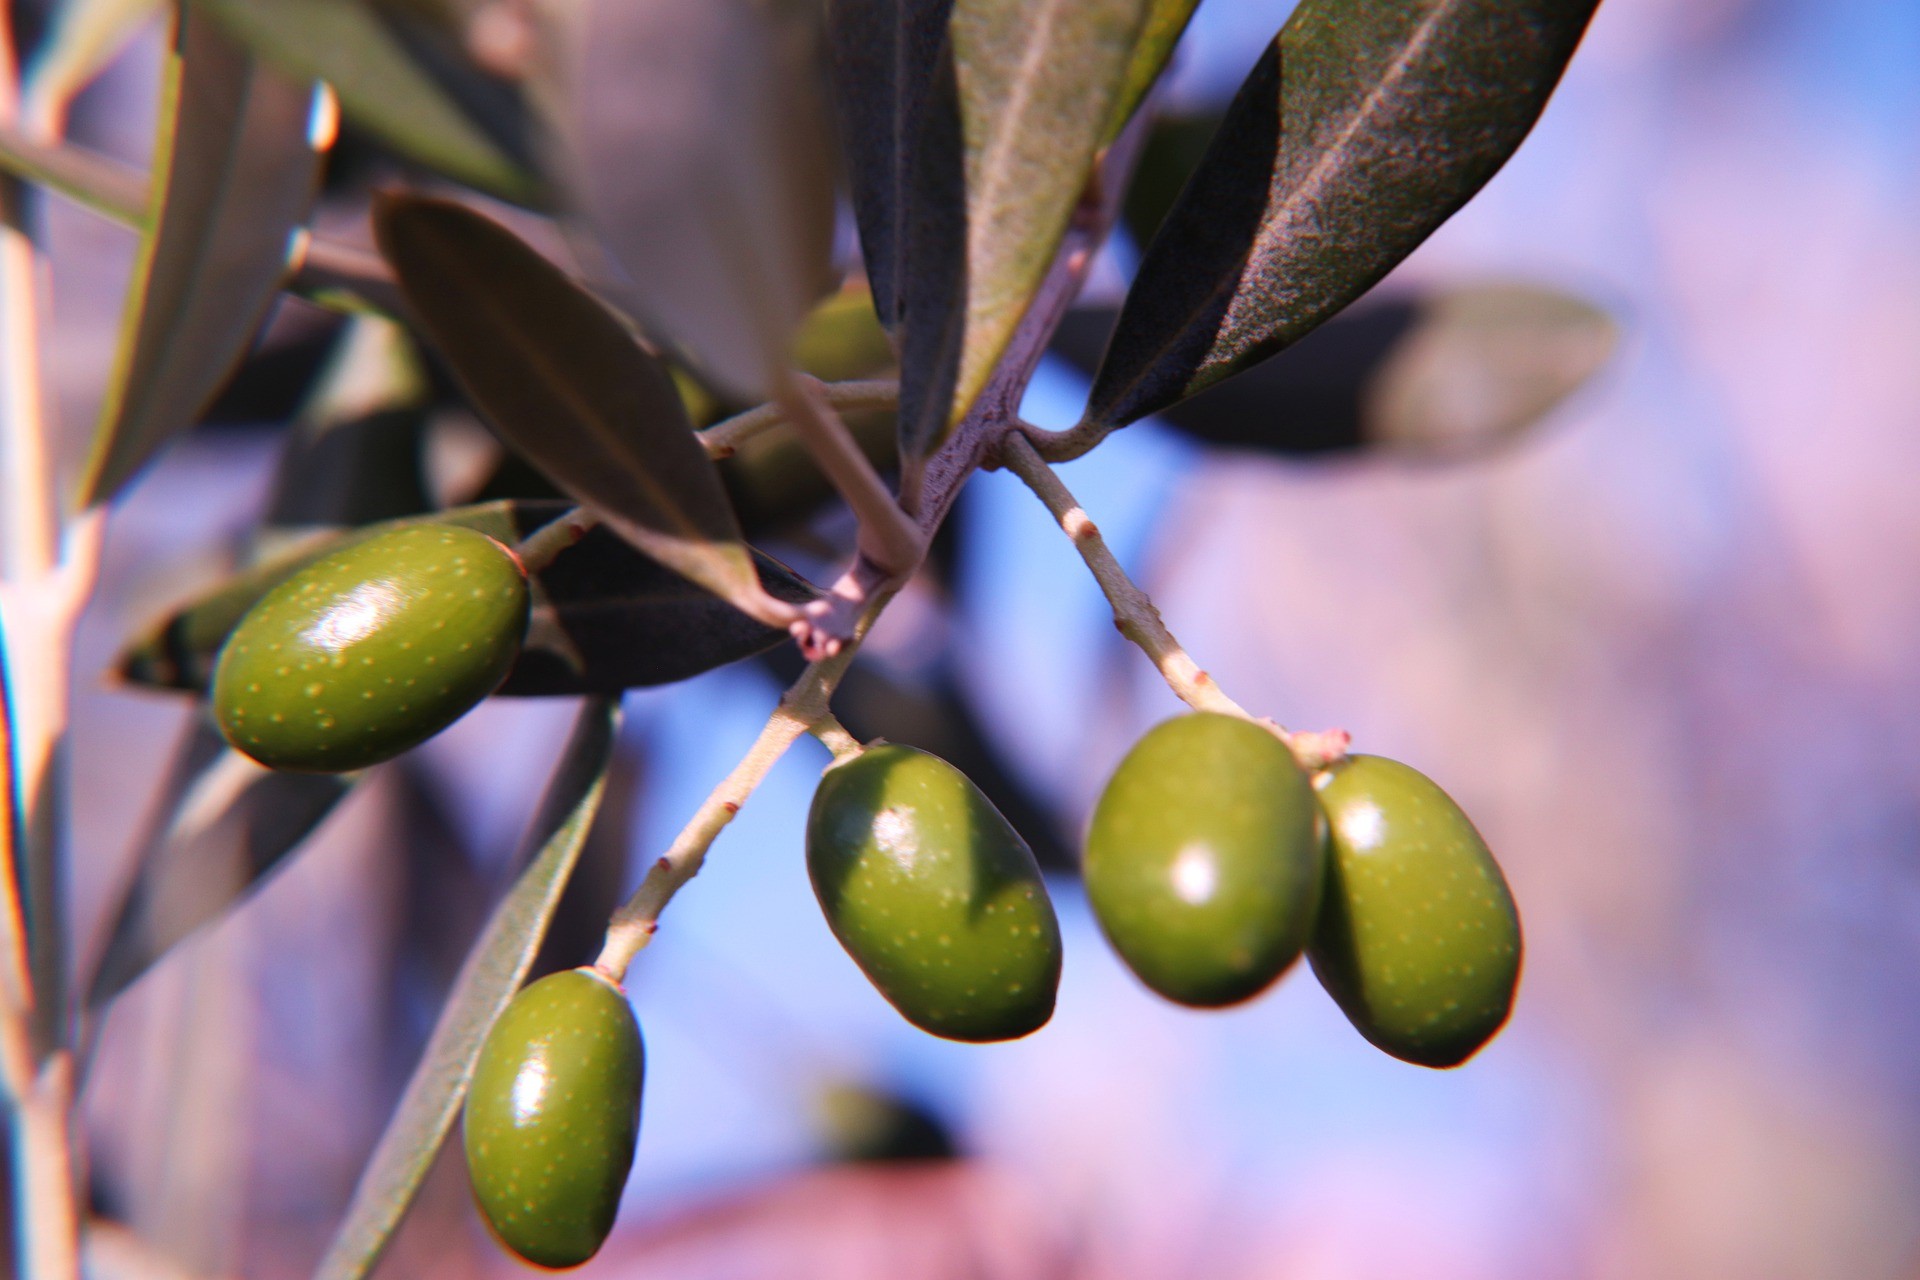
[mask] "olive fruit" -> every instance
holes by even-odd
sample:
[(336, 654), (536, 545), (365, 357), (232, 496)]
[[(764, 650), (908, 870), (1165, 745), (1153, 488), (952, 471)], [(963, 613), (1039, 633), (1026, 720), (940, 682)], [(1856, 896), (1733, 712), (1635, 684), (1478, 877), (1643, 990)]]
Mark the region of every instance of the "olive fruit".
[(1286, 745), (1263, 727), (1237, 717), (1203, 712), (1176, 717), (1151, 729), (1124, 758), (1095, 806), (1082, 871), (1091, 907), (1109, 942), (1144, 984), (1170, 1001), (1211, 1008), (1246, 1000), (1268, 987), (1298, 958), (1313, 926), (1325, 864), (1322, 828), (1310, 784)]
[(300, 569), (266, 593), (238, 623), (219, 654), (211, 696), (221, 730), (231, 744), (260, 763), (278, 769), (321, 772), (353, 771), (392, 757), (441, 731), (501, 684), (518, 654), (529, 614), (529, 587), (519, 562), (507, 548), (478, 531), (454, 526), (420, 525), (389, 530), (344, 547)]
[(1316, 777), (1319, 801), (1328, 818), (1330, 853), (1329, 881), (1308, 955), (1316, 975), (1360, 1033), (1385, 1053), (1431, 1068), (1459, 1065), (1492, 1037), (1509, 1015), (1521, 963), (1522, 944), (1518, 916), (1505, 879), (1481, 837), (1458, 806), (1433, 781), (1406, 765), (1381, 757), (1356, 754)]
[(883, 996), (912, 1024), (935, 1035), (963, 1041), (998, 1041), (1026, 1036), (1048, 1022), (1054, 1006), (1061, 965), (1061, 938), (1052, 906), (1031, 849), (966, 776), (937, 756), (901, 745), (877, 745), (827, 771), (813, 799), (807, 827), (807, 864), (813, 887), (832, 932)]
[(645, 1055), (638, 1025), (625, 996), (614, 983), (593, 969), (576, 969), (545, 977), (518, 993), (490, 1031), (478, 1060), (464, 1112), (464, 1146), (471, 1183), (483, 1214), (498, 1238), (517, 1255), (543, 1267), (579, 1266), (597, 1252), (611, 1228), (635, 1153)]

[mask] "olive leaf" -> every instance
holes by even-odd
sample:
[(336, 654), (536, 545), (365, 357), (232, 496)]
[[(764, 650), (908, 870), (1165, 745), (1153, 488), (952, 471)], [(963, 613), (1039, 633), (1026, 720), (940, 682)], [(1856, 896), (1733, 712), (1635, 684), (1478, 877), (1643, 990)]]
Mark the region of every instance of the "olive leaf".
[(363, 0), (187, 0), (187, 8), (202, 8), (263, 57), (294, 75), (323, 80), (332, 87), (347, 118), (403, 155), (470, 186), (522, 204), (541, 200), (545, 184), (527, 163), (524, 113), (503, 86), (474, 69), (429, 22), (408, 20), (404, 7)]
[(1085, 413), (1090, 424), (1110, 429), (1153, 413), (1275, 353), (1351, 302), (1414, 249), (1495, 174), (1531, 130), (1587, 25), (1598, 0), (1404, 0), (1359, 6), (1334, 0), (1303, 0), (1241, 88), (1210, 149), (1143, 258)]
[[(1592, 302), (1537, 285), (1492, 284), (1456, 287), (1423, 295), (1366, 301), (1340, 314), (1276, 356), (1236, 377), (1160, 411), (1157, 419), (1208, 444), (1293, 456), (1364, 451), (1405, 460), (1444, 461), (1474, 458), (1517, 438), (1603, 368), (1617, 342), (1617, 326)], [(1072, 311), (1056, 334), (1053, 350), (1089, 373), (1096, 367), (1115, 317), (1107, 308)]]
[(651, 330), (680, 348), (701, 372), (734, 397), (763, 401), (787, 366), (793, 333), (809, 309), (831, 286), (835, 153), (818, 60), (817, 18), (805, 0), (586, 0), (574, 29), (571, 107), (564, 127), (584, 211), (625, 279), (630, 299)]
[(189, 6), (180, 16), (178, 47), (168, 65), (158, 134), (151, 214), (128, 296), (115, 370), (96, 434), (83, 492), (87, 506), (111, 499), (168, 440), (193, 424), (241, 359), (286, 273), (291, 239), (305, 221), (316, 193), (325, 139), (314, 137), (309, 125), (320, 107), (313, 84), (294, 80), (263, 64)]
[(909, 212), (913, 199), (914, 153), (927, 100), (943, 55), (946, 26), (954, 0), (827, 0), (826, 23), (835, 101), (865, 270), (879, 318), (889, 330), (899, 324)]
[(137, 230), (144, 230), (150, 221), (149, 186), (146, 175), (132, 167), (74, 146), (49, 144), (0, 122), (0, 170), (33, 182), (109, 219)]
[(97, 1009), (121, 993), (178, 943), (218, 918), (258, 888), (333, 810), (356, 783), (358, 775), (281, 773), (269, 770), (228, 747), (209, 715), (197, 714), (174, 760), (162, 792), (163, 799), (134, 859), (135, 871), (114, 912), (104, 948), (85, 989), (87, 1007)]
[(1134, 48), (1120, 92), (1103, 138), (1103, 143), (1110, 143), (1125, 126), (1167, 65), (1198, 4), (1198, 0), (1151, 0), (1145, 22)]
[(566, 492), (589, 506), (643, 552), (758, 617), (765, 599), (720, 480), (690, 424), (668, 368), (640, 344), (602, 303), (508, 230), (463, 206), (442, 200), (389, 195), (375, 204), (375, 231), (413, 312), (477, 405), (504, 439)]
[[(1152, 0), (955, 0), (949, 23), (952, 102), (936, 76), (916, 149), (916, 192), (909, 252), (913, 264), (903, 284), (907, 333), (901, 421), (901, 451), (909, 467), (932, 454), (982, 391), (1058, 252), (1122, 94)], [(953, 297), (952, 236), (939, 212), (953, 181), (955, 136), (962, 149), (964, 298)]]
[(350, 1280), (370, 1274), (410, 1205), (457, 1116), (487, 1034), (528, 973), (599, 809), (612, 763), (620, 718), (617, 699), (593, 698), (582, 707), (570, 741), (522, 847), (526, 867), (490, 917), (454, 983), (417, 1066), (357, 1186), (343, 1222), (316, 1271), (316, 1280)]
[(65, 0), (54, 12), (51, 27), (30, 63), (23, 88), (23, 98), (43, 121), (63, 118), (70, 101), (117, 55), (140, 26), (155, 16), (161, 9), (160, 0)]
[[(610, 531), (596, 529), (533, 576), (533, 605), (526, 644), (500, 692), (509, 696), (547, 696), (602, 692), (674, 682), (763, 651), (783, 641), (786, 633), (759, 623), (640, 552)], [(199, 595), (140, 632), (119, 655), (116, 668), (123, 680), (150, 688), (205, 692), (221, 645), (249, 608), (275, 584), (319, 557), (389, 529), (428, 522), (470, 527), (511, 545), (569, 510), (566, 502), (518, 500), (493, 502), (313, 537)], [(776, 562), (755, 552), (754, 564), (763, 587), (778, 598), (799, 603), (816, 597), (819, 591)]]

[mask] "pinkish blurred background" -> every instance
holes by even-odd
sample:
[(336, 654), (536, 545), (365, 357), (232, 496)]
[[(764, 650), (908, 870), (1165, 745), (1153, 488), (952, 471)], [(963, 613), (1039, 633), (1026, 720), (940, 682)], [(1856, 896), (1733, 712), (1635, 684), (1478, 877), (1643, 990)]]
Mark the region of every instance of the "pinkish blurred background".
[[(834, 946), (801, 869), (801, 818), (824, 754), (808, 743), (782, 764), (674, 907), (631, 983), (651, 1054), (642, 1141), (619, 1232), (586, 1276), (1307, 1280), (1868, 1280), (1920, 1277), (1920, 379), (1920, 7), (1907, 0), (1607, 0), (1541, 126), (1505, 172), (1388, 286), (1521, 278), (1560, 286), (1608, 307), (1625, 336), (1610, 368), (1518, 448), (1450, 469), (1225, 456), (1144, 423), (1063, 472), (1194, 653), (1241, 702), (1299, 726), (1336, 725), (1433, 775), (1473, 813), (1510, 875), (1527, 926), (1528, 966), (1511, 1027), (1464, 1070), (1436, 1074), (1385, 1059), (1354, 1035), (1304, 970), (1253, 1006), (1215, 1016), (1180, 1011), (1144, 993), (1105, 950), (1070, 879), (1055, 886), (1069, 952), (1057, 1018), (1030, 1041), (988, 1049), (933, 1041), (902, 1024)], [(148, 975), (112, 1014), (88, 1097), (97, 1200), (186, 1275), (302, 1276), (323, 1248), (566, 730), (568, 705), (498, 702), (352, 798), (301, 856), (242, 910)], [(1134, 736), (1178, 707), (1141, 659), (1118, 646), (1093, 584), (1024, 489), (995, 473), (968, 492), (963, 669), (995, 741), (1073, 828)], [(82, 637), (74, 928), (92, 947), (185, 713), (175, 700), (104, 690), (96, 680), (128, 629), (217, 572), (266, 495), (270, 442), (226, 433), (178, 445), (114, 518), (104, 595)], [(589, 868), (617, 893), (738, 755), (774, 700), (773, 680), (752, 664), (629, 698), (628, 755), (638, 797)], [(64, 420), (79, 438), (107, 369), (132, 236), (52, 202), (54, 371)], [(444, 1161), (380, 1274), (395, 1278), (514, 1273), (472, 1214), (458, 1161)], [(1223, 99), (1290, 7), (1279, 0), (1204, 0), (1168, 98), (1185, 107)], [(151, 32), (78, 104), (74, 136), (130, 160), (143, 158), (159, 35)], [(1085, 386), (1050, 364), (1029, 397), (1029, 417), (1064, 426)], [(849, 1162), (878, 1125), (923, 1157), (950, 1139), (961, 1158)], [(918, 638), (904, 608), (873, 658), (910, 667)]]

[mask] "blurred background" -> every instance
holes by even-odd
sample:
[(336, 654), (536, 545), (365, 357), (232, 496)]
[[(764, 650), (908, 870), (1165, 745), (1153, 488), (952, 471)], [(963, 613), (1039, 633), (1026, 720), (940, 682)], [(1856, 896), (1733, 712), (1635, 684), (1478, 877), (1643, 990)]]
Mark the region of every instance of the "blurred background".
[[(1245, 705), (1299, 727), (1335, 727), (1432, 775), (1471, 812), (1508, 872), (1526, 923), (1527, 967), (1511, 1026), (1464, 1069), (1437, 1074), (1384, 1058), (1355, 1035), (1303, 967), (1266, 998), (1226, 1014), (1184, 1012), (1145, 993), (1103, 946), (1070, 874), (1053, 881), (1068, 951), (1057, 1016), (1029, 1041), (985, 1048), (936, 1041), (901, 1023), (831, 939), (801, 862), (803, 815), (826, 753), (803, 742), (725, 833), (630, 980), (650, 1050), (642, 1140), (619, 1231), (584, 1274), (611, 1277), (1215, 1277), (1219, 1280), (1876, 1280), (1920, 1276), (1920, 500), (1920, 8), (1905, 0), (1607, 0), (1544, 119), (1509, 167), (1386, 284), (1374, 304), (1515, 280), (1585, 298), (1612, 318), (1619, 342), (1597, 375), (1521, 438), (1447, 464), (1360, 448), (1298, 456), (1206, 446), (1168, 424), (1139, 423), (1062, 473), (1193, 654)], [(570, 703), (496, 700), (354, 794), (252, 901), (140, 980), (107, 1020), (87, 1099), (96, 1198), (147, 1275), (304, 1276), (335, 1225), (568, 730)], [(1113, 628), (1076, 555), (1017, 481), (988, 473), (968, 487), (938, 578), (887, 615), (847, 715), (907, 741), (961, 733), (1042, 855), (1069, 861), (1094, 795), (1133, 739), (1179, 706)], [(273, 495), (276, 442), (241, 407), (172, 449), (113, 517), (104, 589), (80, 642), (74, 926), (82, 956), (96, 948), (189, 713), (183, 700), (112, 687), (107, 674), (127, 634), (221, 574)], [(781, 687), (776, 662), (751, 661), (627, 699), (622, 798), (604, 817), (545, 963), (589, 959), (604, 915), (753, 737)], [(62, 419), (77, 442), (98, 409), (134, 236), (54, 200), (44, 210), (55, 279), (48, 346)], [(1203, 0), (1161, 105), (1189, 117), (1219, 109), (1288, 12), (1285, 0)], [(514, 1273), (471, 1211), (459, 1161), (443, 1161), (380, 1274), (398, 1278)], [(143, 163), (162, 36), (147, 30), (73, 109), (77, 141)], [(1087, 375), (1056, 356), (1031, 389), (1026, 416), (1059, 427), (1078, 417)], [(1116, 299), (1136, 250), (1122, 236), (1096, 275), (1091, 300)], [(289, 302), (274, 323), (289, 350), (311, 318)]]

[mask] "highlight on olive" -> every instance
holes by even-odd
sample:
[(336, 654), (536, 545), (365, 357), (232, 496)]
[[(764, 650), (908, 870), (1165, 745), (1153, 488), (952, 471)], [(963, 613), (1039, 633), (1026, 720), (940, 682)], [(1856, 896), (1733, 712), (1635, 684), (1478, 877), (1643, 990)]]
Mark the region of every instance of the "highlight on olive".
[(1169, 1000), (1197, 1007), (1221, 1007), (1250, 999), (1270, 986), (1298, 959), (1309, 935), (1320, 897), (1325, 860), (1321, 822), (1310, 784), (1287, 746), (1266, 729), (1243, 718), (1198, 712), (1167, 720), (1148, 732), (1122, 760), (1096, 805), (1087, 836), (1083, 873), (1088, 897), (1099, 927), (1122, 959), (1146, 986)]
[(471, 1184), (483, 1215), (499, 1241), (525, 1260), (550, 1268), (576, 1267), (597, 1253), (613, 1226), (637, 1143), (644, 1069), (644, 1049), (638, 1023), (622, 990), (595, 969), (576, 969), (545, 977), (519, 992), (489, 1032), (477, 1064), (465, 1107), (464, 1147)]
[(1059, 927), (1041, 873), (1027, 844), (966, 776), (937, 756), (905, 746), (877, 745), (827, 771), (814, 797), (807, 825), (807, 865), (816, 895), (832, 932), (876, 988), (909, 1022), (935, 1035), (963, 1041), (999, 1041), (1026, 1036), (1046, 1023), (1052, 1015), (1062, 963)]
[(218, 656), (211, 702), (221, 730), (232, 746), (272, 769), (322, 772), (354, 771), (390, 758), (438, 733), (501, 685), (519, 652), (529, 614), (530, 592), (525, 574), (511, 550), (482, 533), (457, 526), (427, 524), (391, 529), (342, 548), (298, 570), (265, 594), (235, 627)]
[(1317, 794), (1329, 822), (1330, 872), (1309, 955), (1316, 976), (1363, 1036), (1384, 1051), (1409, 1062), (1436, 1068), (1459, 1065), (1491, 1039), (1509, 1016), (1521, 968), (1522, 944), (1519, 917), (1506, 880), (1476, 828), (1439, 786), (1409, 766), (1378, 756), (1354, 755), (1316, 776)]

